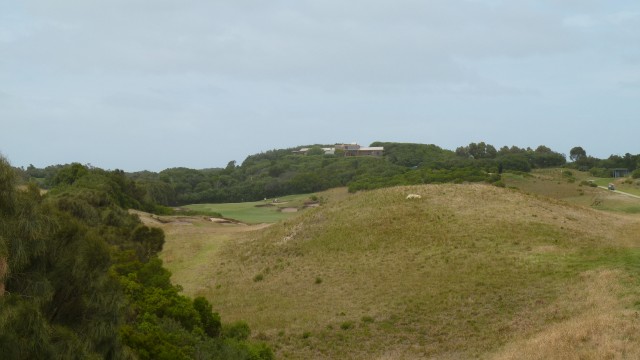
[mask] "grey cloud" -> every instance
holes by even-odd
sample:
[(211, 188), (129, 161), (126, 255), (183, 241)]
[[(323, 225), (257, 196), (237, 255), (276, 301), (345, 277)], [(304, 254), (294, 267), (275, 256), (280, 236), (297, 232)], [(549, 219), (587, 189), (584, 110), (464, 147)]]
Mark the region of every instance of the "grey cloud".
[[(564, 140), (582, 118), (587, 123), (595, 121), (594, 111), (611, 106), (610, 118), (621, 118), (637, 109), (614, 98), (619, 94), (633, 98), (640, 54), (640, 26), (635, 3), (594, 0), (428, 0), (325, 0), (275, 1), (133, 0), (90, 1), (68, 0), (26, 0), (0, 3), (0, 87), (11, 98), (0, 94), (0, 121), (13, 121), (12, 131), (27, 132), (35, 127), (60, 139), (70, 136), (90, 139), (65, 153), (69, 161), (78, 160), (97, 163), (93, 157), (135, 170), (146, 166), (143, 158), (131, 165), (121, 165), (139, 145), (141, 133), (149, 140), (144, 149), (156, 159), (172, 159), (172, 165), (195, 166), (225, 165), (229, 159), (276, 147), (318, 142), (383, 140), (433, 142), (449, 147), (480, 140), (529, 141), (535, 135), (535, 144)], [(202, 152), (202, 143), (231, 150), (227, 153), (187, 156), (181, 151)], [(96, 150), (84, 160), (69, 158), (94, 142)], [(544, 125), (523, 134), (522, 127), (548, 119)], [(553, 124), (559, 127), (551, 135), (548, 130)], [(179, 162), (184, 158), (201, 164)], [(148, 166), (162, 167), (161, 161)]]
[(589, 14), (576, 14), (568, 16), (563, 19), (563, 25), (568, 27), (585, 28), (590, 28), (598, 26), (622, 26), (635, 23), (636, 25), (640, 24), (640, 12), (630, 11), (622, 11), (613, 13), (593, 15)]
[(170, 112), (174, 113), (182, 109), (182, 106), (166, 97), (155, 95), (135, 93), (118, 92), (107, 96), (103, 99), (102, 104), (108, 107), (122, 108), (132, 110), (137, 110), (157, 112)]
[(583, 28), (587, 28), (595, 26), (598, 24), (598, 21), (591, 16), (587, 14), (577, 14), (566, 17), (563, 21), (563, 25), (567, 27)]
[(161, 1), (150, 6), (148, 1), (113, 1), (97, 7), (95, 3), (57, 2), (54, 6), (42, 1), (32, 2), (32, 10), (36, 17), (56, 18), (21, 47), (13, 49), (22, 56), (46, 57), (52, 66), (71, 72), (98, 70), (124, 72), (146, 72), (165, 73), (189, 71), (251, 81), (285, 81), (315, 86), (335, 86), (342, 83), (346, 86), (369, 86), (398, 83), (405, 84), (474, 82), (474, 75), (456, 64), (455, 57), (526, 56), (568, 51), (573, 45), (570, 34), (564, 34), (560, 23), (548, 18), (542, 13), (511, 6), (500, 8), (483, 3), (463, 3), (456, 1), (360, 1), (345, 2), (332, 1), (319, 2), (303, 1), (294, 3), (249, 1), (205, 3), (190, 1), (180, 3)]
[(10, 43), (14, 41), (15, 41), (15, 35), (11, 32), (7, 30), (1, 29), (0, 30), (0, 43)]
[[(0, 107), (5, 110), (4, 111), (4, 112), (9, 112), (11, 108), (12, 110), (16, 106), (12, 103), (16, 100), (11, 95), (7, 93), (0, 90)], [(3, 111), (0, 108), (0, 117), (1, 115)], [(2, 119), (0, 118), (0, 126), (2, 123)]]
[(632, 80), (628, 80), (619, 82), (619, 86), (624, 89), (640, 90), (640, 76), (636, 76), (636, 79)]
[(606, 20), (610, 23), (618, 25), (620, 24), (624, 24), (629, 22), (633, 22), (638, 23), (640, 20), (640, 12), (634, 11), (623, 11), (611, 14), (606, 16)]

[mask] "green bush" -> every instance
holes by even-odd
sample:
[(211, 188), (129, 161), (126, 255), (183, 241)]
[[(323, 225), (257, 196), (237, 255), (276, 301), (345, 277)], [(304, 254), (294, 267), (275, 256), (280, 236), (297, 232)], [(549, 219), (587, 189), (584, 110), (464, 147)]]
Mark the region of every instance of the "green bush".
[(340, 328), (343, 330), (347, 330), (353, 327), (354, 325), (355, 324), (351, 321), (346, 321), (342, 323), (341, 322)]
[(229, 338), (239, 340), (245, 340), (249, 338), (251, 331), (247, 323), (243, 321), (239, 321), (232, 323), (223, 325), (222, 330), (222, 334), (224, 338)]
[(362, 322), (365, 323), (373, 323), (375, 321), (373, 317), (369, 316), (363, 316), (361, 319)]
[(157, 256), (164, 242), (164, 233), (160, 229), (147, 227), (122, 207), (142, 204), (140, 190), (119, 171), (111, 172), (75, 165), (66, 168), (57, 179), (60, 185), (43, 196), (35, 184), (29, 185), (26, 191), (16, 191), (9, 164), (0, 155), (0, 254), (10, 266), (11, 276), (3, 278), (6, 291), (0, 298), (0, 346), (4, 358), (46, 359), (55, 358), (89, 358), (189, 359), (196, 358), (252, 359), (273, 359), (273, 354), (267, 345), (246, 342), (249, 332), (247, 324), (231, 326), (232, 337), (223, 340), (220, 319), (206, 299), (200, 297), (193, 300), (181, 294), (181, 287), (170, 284), (171, 273), (163, 267)]
[(196, 297), (193, 302), (193, 306), (199, 314), (203, 329), (208, 336), (212, 337), (218, 337), (221, 333), (221, 324), (220, 317), (217, 313), (213, 313), (211, 304), (203, 297)]
[(611, 171), (605, 168), (599, 168), (593, 167), (595, 168), (591, 168), (589, 171), (592, 176), (606, 178), (611, 177)]

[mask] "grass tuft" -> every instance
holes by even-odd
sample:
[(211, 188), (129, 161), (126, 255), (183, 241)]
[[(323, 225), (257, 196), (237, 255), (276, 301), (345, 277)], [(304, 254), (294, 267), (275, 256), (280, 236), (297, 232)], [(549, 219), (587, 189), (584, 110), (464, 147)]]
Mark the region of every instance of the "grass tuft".
[(340, 328), (343, 330), (348, 330), (352, 328), (353, 328), (354, 324), (352, 321), (346, 321), (342, 323), (341, 322)]

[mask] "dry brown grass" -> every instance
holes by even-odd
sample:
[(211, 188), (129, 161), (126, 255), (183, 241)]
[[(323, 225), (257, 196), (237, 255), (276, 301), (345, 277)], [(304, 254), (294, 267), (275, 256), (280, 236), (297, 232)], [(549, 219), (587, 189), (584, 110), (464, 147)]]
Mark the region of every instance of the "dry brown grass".
[(163, 261), (166, 268), (172, 272), (172, 281), (183, 287), (185, 293), (193, 295), (198, 294), (214, 285), (213, 281), (215, 264), (213, 260), (222, 246), (231, 246), (242, 234), (262, 229), (270, 225), (267, 224), (250, 225), (240, 224), (223, 224), (210, 221), (207, 217), (199, 216), (159, 217), (138, 211), (130, 210), (137, 215), (146, 226), (152, 226), (162, 228), (165, 234), (165, 244), (160, 257)]
[(183, 287), (185, 292), (189, 294), (198, 294), (215, 285), (215, 278), (216, 264), (213, 260), (222, 246), (233, 246), (234, 239), (247, 232), (255, 231), (268, 226), (264, 224), (254, 225), (228, 224), (217, 224), (203, 220), (191, 222), (191, 226), (183, 224), (164, 224), (166, 242), (161, 258), (169, 270), (173, 273), (172, 280)]
[(513, 341), (495, 355), (489, 357), (494, 360), (523, 359), (561, 359), (565, 360), (580, 359), (640, 359), (640, 317), (637, 310), (631, 309), (633, 298), (623, 296), (625, 290), (621, 283), (626, 275), (620, 271), (608, 270), (600, 271), (589, 271), (581, 275), (579, 282), (572, 287), (549, 308), (549, 309), (574, 307), (576, 315), (558, 323), (553, 323), (543, 328), (530, 337)]
[[(604, 322), (618, 320), (621, 327), (632, 313), (626, 310), (632, 296), (619, 298), (637, 285), (637, 274), (624, 268), (628, 250), (640, 245), (636, 235), (640, 227), (635, 217), (604, 213), (552, 199), (484, 185), (433, 185), (394, 188), (350, 195), (341, 192), (339, 200), (330, 200), (323, 208), (310, 210), (292, 219), (258, 231), (215, 224), (167, 227), (167, 245), (162, 255), (176, 282), (183, 285), (188, 295), (206, 295), (225, 321), (246, 320), (253, 330), (253, 336), (271, 343), (279, 358), (308, 359), (344, 358), (357, 359), (403, 359), (432, 358), (441, 359), (517, 357), (518, 349), (533, 349), (552, 338), (559, 344), (547, 354), (560, 353), (562, 346), (575, 347), (574, 339), (588, 339), (584, 352), (605, 350), (604, 342), (619, 343), (633, 327), (617, 332), (613, 326), (604, 337), (597, 336)], [(560, 337), (565, 330), (576, 333), (580, 326), (593, 329), (576, 337)], [(422, 199), (409, 201), (404, 198), (410, 193), (420, 194)], [(606, 318), (600, 309), (615, 308)], [(609, 253), (618, 260), (607, 259)]]
[(8, 268), (8, 264), (5, 257), (4, 256), (0, 256), (0, 296), (3, 296), (5, 292), (5, 283), (4, 283), (6, 275)]

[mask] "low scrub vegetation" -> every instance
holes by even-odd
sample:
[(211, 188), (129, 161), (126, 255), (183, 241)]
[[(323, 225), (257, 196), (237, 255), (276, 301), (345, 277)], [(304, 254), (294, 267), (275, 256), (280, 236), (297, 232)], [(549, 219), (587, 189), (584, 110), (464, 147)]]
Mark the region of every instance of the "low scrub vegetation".
[(144, 193), (120, 171), (111, 172), (74, 166), (59, 174), (57, 186), (44, 196), (34, 182), (22, 190), (17, 190), (14, 172), (5, 159), (0, 156), (0, 347), (3, 359), (103, 358), (108, 359), (189, 359), (198, 358), (269, 359), (273, 357), (271, 349), (262, 344), (249, 342), (233, 333), (228, 333), (209, 301), (202, 297), (190, 298), (180, 293), (181, 288), (170, 283), (171, 273), (165, 269), (157, 256), (165, 241), (163, 230), (144, 226), (137, 217), (127, 212), (124, 207), (155, 210), (154, 203), (144, 201)]

